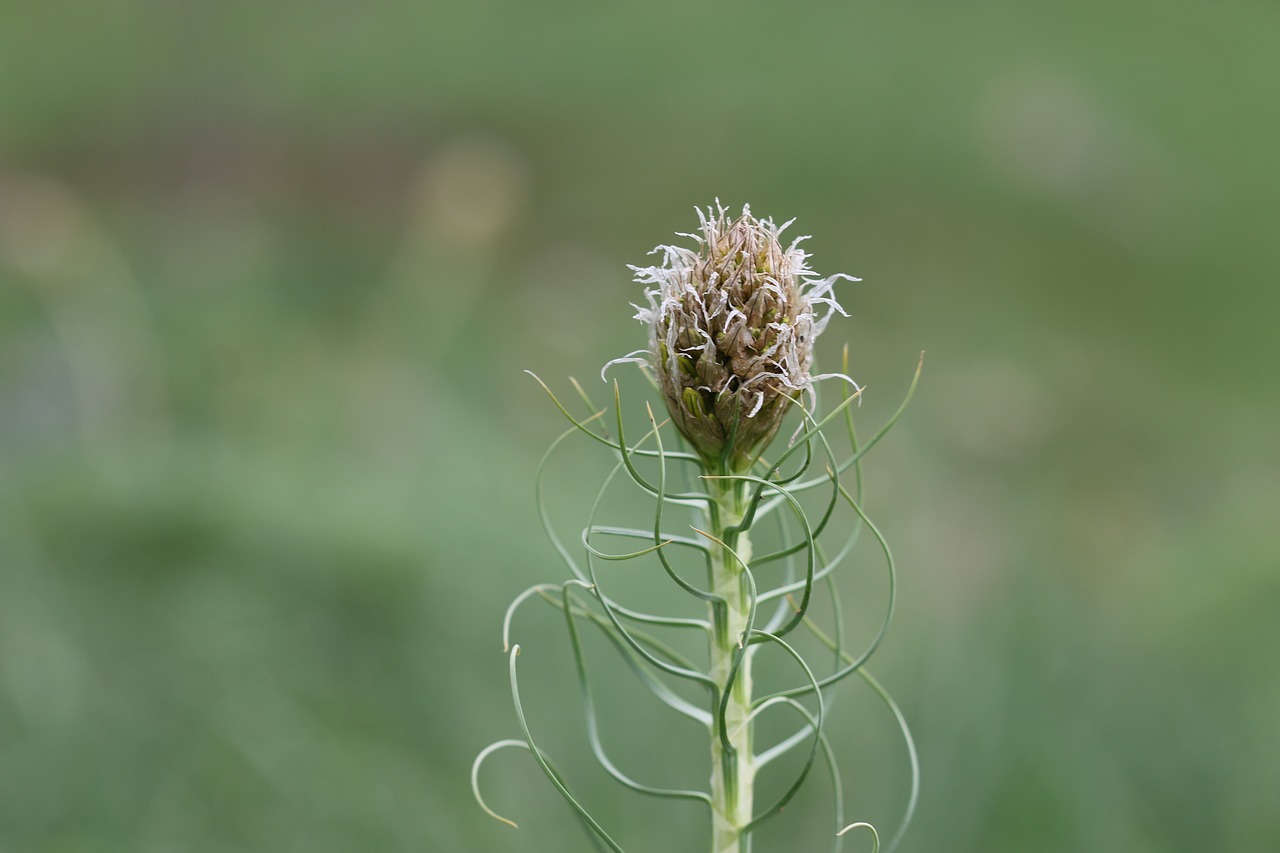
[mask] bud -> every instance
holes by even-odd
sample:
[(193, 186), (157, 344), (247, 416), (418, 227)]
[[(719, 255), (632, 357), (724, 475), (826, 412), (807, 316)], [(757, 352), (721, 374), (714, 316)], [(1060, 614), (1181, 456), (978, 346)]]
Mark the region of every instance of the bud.
[(696, 251), (674, 246), (660, 246), (651, 253), (665, 256), (661, 266), (633, 267), (638, 283), (653, 285), (645, 291), (649, 307), (639, 307), (636, 317), (650, 327), (648, 363), (654, 371), (674, 424), (712, 468), (743, 471), (776, 433), (791, 404), (806, 392), (813, 398), (811, 369), (814, 342), (833, 311), (848, 316), (829, 294), (835, 280), (851, 276), (820, 278), (805, 265), (809, 256), (798, 248), (802, 236), (783, 249), (778, 238), (790, 222), (778, 227), (769, 219), (757, 220), (744, 205), (742, 215), (732, 222), (718, 202), (716, 209), (699, 210), (700, 233), (689, 235), (699, 244)]

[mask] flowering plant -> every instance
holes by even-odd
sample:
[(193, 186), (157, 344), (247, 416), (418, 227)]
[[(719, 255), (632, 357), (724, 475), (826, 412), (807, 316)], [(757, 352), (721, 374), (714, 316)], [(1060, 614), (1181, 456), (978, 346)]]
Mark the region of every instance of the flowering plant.
[[(889, 846), (895, 846), (911, 817), (919, 784), (915, 752), (903, 715), (864, 666), (885, 635), (895, 602), (894, 562), (888, 544), (863, 510), (861, 460), (901, 416), (919, 378), (919, 367), (899, 410), (866, 443), (859, 443), (850, 408), (864, 390), (844, 373), (813, 375), (814, 343), (834, 314), (847, 316), (831, 292), (843, 275), (820, 277), (810, 269), (798, 237), (784, 250), (779, 238), (788, 225), (753, 217), (748, 207), (735, 219), (720, 205), (701, 211), (695, 249), (660, 245), (661, 265), (631, 268), (647, 290), (636, 317), (648, 326), (649, 346), (613, 362), (637, 363), (659, 390), (670, 418), (661, 422), (647, 409), (648, 432), (632, 444), (625, 435), (620, 392), (614, 384), (616, 438), (597, 425), (607, 409), (578, 420), (544, 384), (543, 388), (572, 425), (551, 447), (581, 432), (617, 457), (583, 530), (579, 555), (564, 545), (548, 520), (538, 473), (539, 507), (548, 536), (573, 576), (561, 584), (538, 584), (515, 598), (503, 623), (512, 695), (524, 739), (499, 741), (481, 752), (472, 769), (476, 800), (495, 818), (479, 794), (478, 773), (487, 756), (505, 747), (526, 748), (597, 841), (615, 852), (623, 849), (586, 808), (532, 737), (520, 699), (516, 647), (508, 643), (513, 617), (522, 603), (539, 597), (559, 609), (565, 618), (582, 692), (589, 744), (598, 762), (617, 782), (642, 794), (701, 803), (709, 810), (711, 853), (745, 853), (753, 830), (778, 815), (800, 790), (821, 752), (832, 783), (835, 851), (847, 830), (865, 826), (879, 849), (879, 836), (869, 823), (844, 824), (840, 773), (825, 731), (836, 684), (855, 673), (884, 701), (902, 731), (913, 771), (906, 816)], [(709, 790), (679, 790), (638, 782), (620, 770), (605, 749), (593, 703), (579, 624), (598, 626), (647, 688), (672, 711), (706, 726), (710, 744)], [(867, 646), (856, 656), (846, 649), (835, 569), (852, 554), (863, 530), (871, 531), (889, 572), (884, 618)], [(613, 598), (601, 585), (600, 562), (656, 560), (676, 589), (703, 602), (705, 619), (641, 612)], [(630, 527), (598, 522), (602, 497), (621, 475), (654, 503), (653, 525)], [(754, 797), (756, 776), (776, 759), (798, 749), (805, 758), (801, 769), (779, 798), (761, 808)], [(753, 673), (759, 651), (777, 647), (795, 668), (793, 686), (760, 697), (753, 693)], [(800, 720), (795, 731), (763, 751), (756, 748), (755, 731), (761, 713), (788, 707)], [(812, 666), (789, 635), (801, 628), (834, 655), (830, 672)], [(691, 660), (662, 639), (663, 632), (704, 633), (706, 658)], [(844, 389), (840, 404), (819, 417), (817, 383), (836, 378)], [(838, 507), (852, 512), (841, 547), (830, 555), (820, 540), (838, 527)], [(825, 431), (842, 417), (850, 453), (839, 460)], [(765, 456), (785, 419), (794, 415), (796, 425), (786, 446), (772, 459)], [(671, 684), (682, 680), (705, 691), (705, 704), (688, 702)], [(826, 631), (812, 613), (821, 586), (832, 610)], [(642, 540), (643, 548), (625, 553), (603, 550), (609, 540)], [(671, 487), (673, 467), (694, 476), (686, 490)], [(670, 527), (676, 514), (691, 515), (691, 536)], [(772, 549), (756, 555), (752, 538), (762, 538)], [(668, 425), (683, 448), (669, 449)], [(768, 539), (756, 536), (767, 520), (773, 532)], [(687, 579), (701, 568), (705, 583)], [(853, 492), (843, 481), (852, 472)]]

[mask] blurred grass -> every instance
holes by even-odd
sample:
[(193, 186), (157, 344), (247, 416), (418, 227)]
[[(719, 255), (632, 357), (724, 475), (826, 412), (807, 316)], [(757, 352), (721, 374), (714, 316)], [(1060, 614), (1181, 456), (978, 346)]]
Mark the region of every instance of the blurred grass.
[[(862, 275), (841, 297), (855, 317), (830, 327), (828, 365), (846, 338), (866, 394), (864, 424), (890, 412), (922, 348), (928, 352), (923, 388), (905, 423), (869, 460), (870, 506), (903, 562), (901, 611), (876, 666), (918, 731), (926, 787), (907, 850), (1275, 850), (1280, 840), (1273, 800), (1280, 765), (1276, 515), (1280, 478), (1275, 436), (1280, 264), (1276, 9), (1262, 3), (1078, 3), (1070, 6), (812, 3), (784, 14), (766, 3), (650, 4), (10, 4), (0, 8), (0, 850), (586, 850), (587, 844), (526, 761), (505, 756), (488, 769), (494, 804), (523, 823), (519, 833), (489, 822), (469, 801), (466, 768), (481, 745), (514, 733), (497, 633), (502, 608), (518, 589), (560, 575), (531, 509), (532, 464), (560, 424), (523, 369), (590, 380), (601, 362), (641, 344), (625, 263), (692, 224), (690, 207), (715, 198), (799, 222), (818, 270)], [(594, 782), (570, 710), (543, 709), (548, 738), (632, 849), (699, 849), (700, 814), (640, 803)], [(857, 769), (847, 809), (889, 826), (905, 799), (905, 769), (890, 727), (868, 699), (850, 690), (836, 745)], [(525, 627), (535, 699), (568, 682), (554, 618)], [(814, 795), (760, 840), (762, 849), (820, 842), (827, 817)], [(645, 717), (623, 739), (651, 743), (665, 724)], [(634, 755), (659, 774), (664, 755)]]

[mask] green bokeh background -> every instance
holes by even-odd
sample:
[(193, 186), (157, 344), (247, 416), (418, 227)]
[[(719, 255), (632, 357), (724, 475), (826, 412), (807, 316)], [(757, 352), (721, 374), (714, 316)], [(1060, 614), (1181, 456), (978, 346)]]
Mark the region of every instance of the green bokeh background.
[[(799, 224), (817, 270), (863, 276), (839, 291), (853, 317), (832, 323), (819, 355), (831, 367), (848, 340), (853, 374), (869, 387), (859, 417), (872, 426), (893, 410), (923, 349), (926, 373), (907, 418), (868, 460), (869, 504), (901, 562), (900, 610), (875, 666), (916, 730), (924, 790), (904, 851), (1273, 851), (1280, 848), (1280, 450), (1277, 445), (1280, 291), (1280, 6), (1256, 2), (898, 3), (436, 2), (8, 3), (0, 7), (0, 851), (530, 851), (591, 849), (526, 755), (504, 754), (485, 770), (487, 791), (520, 831), (489, 821), (472, 802), (466, 774), (481, 746), (516, 733), (498, 632), (505, 603), (526, 585), (565, 574), (538, 529), (531, 496), (535, 461), (562, 425), (524, 368), (563, 386), (575, 374), (599, 394), (598, 365), (643, 343), (628, 303), (641, 298), (624, 265), (694, 224), (692, 207), (719, 199)], [(696, 809), (649, 803), (602, 783), (587, 758), (558, 624), (546, 615), (522, 622), (540, 730), (628, 851), (700, 851), (705, 845)], [(906, 801), (907, 770), (890, 722), (856, 687), (831, 726), (851, 773), (848, 813), (891, 827)], [(825, 849), (829, 814), (816, 792), (759, 839), (758, 852)], [(661, 766), (665, 719), (620, 716), (612, 733), (643, 770)], [(568, 461), (561, 497), (594, 487), (595, 468)]]

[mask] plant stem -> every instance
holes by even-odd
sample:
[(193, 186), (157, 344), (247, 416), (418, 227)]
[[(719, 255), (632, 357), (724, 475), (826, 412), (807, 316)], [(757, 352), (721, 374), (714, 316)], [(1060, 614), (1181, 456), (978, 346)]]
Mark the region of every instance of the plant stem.
[[(723, 699), (725, 685), (733, 678), (724, 712), (724, 731), (719, 727), (720, 707), (713, 707), (711, 756), (712, 760), (712, 853), (748, 853), (751, 844), (742, 829), (751, 821), (753, 807), (754, 757), (748, 720), (751, 708), (751, 654), (742, 652), (751, 606), (751, 588), (743, 566), (751, 559), (751, 546), (746, 532), (730, 534), (725, 531), (740, 522), (745, 510), (745, 482), (738, 480), (708, 480), (716, 506), (710, 532), (725, 544), (714, 547), (711, 562), (711, 587), (724, 601), (710, 603), (713, 631), (710, 642), (710, 676), (720, 688), (718, 700)], [(734, 659), (741, 654), (741, 662), (735, 674)]]

